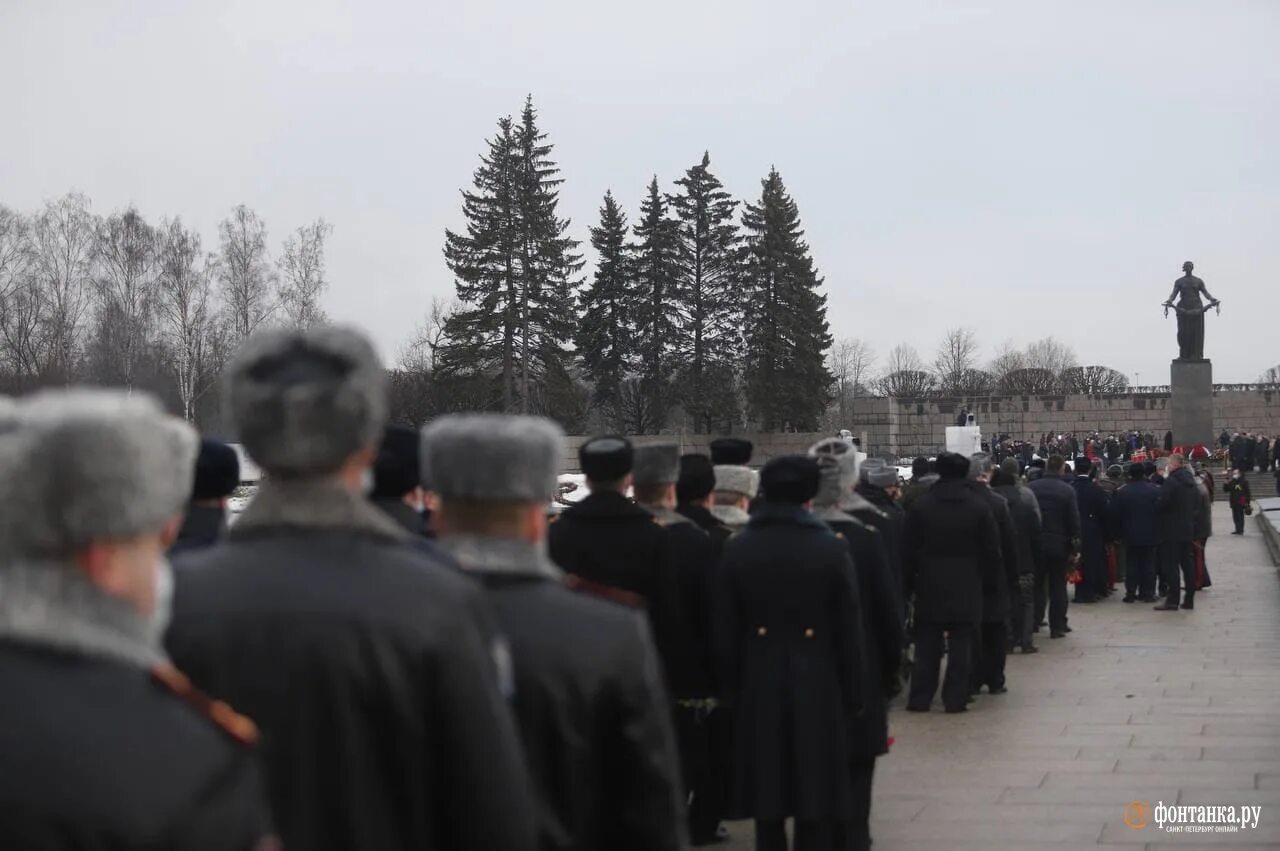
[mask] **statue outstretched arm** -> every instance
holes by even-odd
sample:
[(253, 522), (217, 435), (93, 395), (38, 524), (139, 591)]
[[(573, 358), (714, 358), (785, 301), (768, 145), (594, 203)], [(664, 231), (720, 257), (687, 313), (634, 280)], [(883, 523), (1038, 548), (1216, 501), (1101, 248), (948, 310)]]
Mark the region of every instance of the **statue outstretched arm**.
[(1171, 293), (1164, 303), (1166, 305), (1172, 306), (1174, 302), (1175, 297), (1177, 297), (1179, 293), (1179, 288), (1175, 282)]
[(1204, 286), (1202, 282), (1201, 290), (1206, 298), (1210, 303), (1212, 305), (1216, 305), (1219, 301), (1211, 295), (1207, 289), (1207, 286)]

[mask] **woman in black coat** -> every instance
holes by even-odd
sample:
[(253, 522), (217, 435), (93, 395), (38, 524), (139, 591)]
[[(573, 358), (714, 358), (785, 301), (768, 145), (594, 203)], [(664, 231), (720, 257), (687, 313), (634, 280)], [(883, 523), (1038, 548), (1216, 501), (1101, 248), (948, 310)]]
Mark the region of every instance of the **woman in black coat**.
[(1244, 535), (1244, 519), (1247, 507), (1251, 501), (1250, 487), (1243, 471), (1239, 469), (1234, 469), (1231, 474), (1231, 478), (1224, 487), (1231, 508), (1235, 529), (1232, 534), (1239, 535)]

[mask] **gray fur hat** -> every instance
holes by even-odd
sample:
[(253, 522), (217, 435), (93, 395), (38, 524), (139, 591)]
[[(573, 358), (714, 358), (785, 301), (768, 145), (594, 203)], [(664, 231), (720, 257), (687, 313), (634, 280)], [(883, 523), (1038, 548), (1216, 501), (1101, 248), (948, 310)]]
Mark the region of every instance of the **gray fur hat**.
[(884, 488), (895, 486), (899, 483), (899, 474), (897, 468), (889, 465), (881, 459), (875, 458), (870, 458), (861, 463), (860, 476), (862, 480), (873, 486)]
[(6, 556), (56, 560), (71, 555), (95, 540), (124, 538), (161, 531), (165, 524), (183, 512), (191, 491), (199, 439), (192, 427), (164, 413), (151, 396), (103, 390), (45, 391), (18, 404), (5, 427), (0, 427), (0, 502), (6, 506), (1, 531)]
[(715, 484), (714, 492), (736, 494), (752, 498), (757, 495), (759, 487), (759, 476), (757, 472), (745, 466), (737, 465), (716, 465), (714, 468)]
[(551, 500), (557, 493), (558, 474), (565, 442), (562, 430), (552, 421), (539, 417), (492, 414), (462, 414), (440, 417), (422, 431), (420, 458), (423, 480), (431, 482), (431, 490), (446, 498), (493, 502), (543, 502)]
[(388, 415), (387, 377), (384, 368), (366, 336), (350, 328), (323, 327), (303, 332), (278, 330), (257, 333), (240, 348), (229, 369), (226, 384), (228, 408), (242, 444), (253, 460), (267, 473), (281, 477), (303, 477), (333, 473), (358, 450), (377, 445)]
[(823, 506), (835, 505), (852, 492), (859, 479), (860, 465), (855, 447), (840, 438), (826, 438), (810, 447), (808, 454), (818, 460), (821, 473), (819, 491), (814, 500), (815, 504)]
[(638, 445), (634, 449), (634, 456), (632, 472), (634, 485), (651, 485), (671, 484), (678, 481), (680, 466), (680, 446), (674, 443), (655, 443)]

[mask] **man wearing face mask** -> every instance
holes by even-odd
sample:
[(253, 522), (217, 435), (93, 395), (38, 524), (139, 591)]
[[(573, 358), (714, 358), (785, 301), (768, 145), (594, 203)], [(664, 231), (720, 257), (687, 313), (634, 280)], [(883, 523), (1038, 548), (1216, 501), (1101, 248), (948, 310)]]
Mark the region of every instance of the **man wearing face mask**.
[(191, 486), (197, 439), (190, 427), (163, 414), (149, 397), (111, 392), (46, 392), (0, 413), (0, 629), (0, 766), (0, 847), (55, 849), (113, 848), (234, 849), (245, 851), (275, 847), (253, 749), (255, 725), (224, 705), (212, 706), (167, 660), (158, 640), (168, 616), (169, 572), (163, 554), (176, 533)]
[[(1232, 513), (1234, 528), (1233, 535), (1244, 535), (1245, 511), (1251, 500), (1251, 493), (1247, 479), (1240, 469), (1236, 468), (1231, 471), (1231, 477), (1224, 488)], [(1280, 487), (1280, 477), (1278, 477), (1278, 487)]]
[(511, 660), (494, 645), (491, 615), (480, 591), (467, 578), (408, 548), (409, 533), (368, 502), (365, 485), (387, 417), (386, 373), (367, 339), (348, 328), (326, 327), (305, 332), (270, 331), (247, 340), (227, 370), (226, 407), (246, 450), (267, 476), (221, 547), (184, 556), (177, 562), (174, 617), (167, 641), (174, 659), (203, 689), (242, 708), (263, 727), (270, 797), (286, 847), (338, 851), (433, 847), (498, 851), (534, 848), (535, 816), (521, 749), (498, 679)]

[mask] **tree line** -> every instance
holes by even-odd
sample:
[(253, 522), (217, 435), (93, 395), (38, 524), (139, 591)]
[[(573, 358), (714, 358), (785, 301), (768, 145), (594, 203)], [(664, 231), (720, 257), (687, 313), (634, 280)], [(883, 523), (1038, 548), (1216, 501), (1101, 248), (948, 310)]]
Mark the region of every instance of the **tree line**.
[(465, 228), (445, 232), (445, 260), (455, 279), (456, 301), (434, 303), (431, 316), (405, 351), (394, 377), (397, 407), (411, 405), (414, 419), (461, 408), (547, 414), (574, 432), (601, 429), (643, 434), (675, 429), (697, 433), (818, 428), (830, 397), (832, 379), (826, 356), (831, 344), (822, 284), (805, 241), (798, 209), (776, 168), (763, 179), (757, 201), (736, 200), (715, 176), (706, 153), (666, 188), (653, 176), (632, 219), (608, 190), (589, 238), (597, 260), (588, 280), (580, 244), (569, 235), (570, 222), (558, 213), (560, 173), (530, 98), (517, 118), (501, 117), (461, 202)]
[(218, 425), (217, 394), (211, 392), (229, 355), (244, 338), (267, 323), (304, 328), (327, 320), (320, 302), (327, 285), (324, 248), (332, 227), (322, 219), (295, 229), (272, 254), (265, 223), (250, 207), (238, 205), (218, 224), (218, 245), (207, 252), (200, 237), (177, 216), (150, 222), (134, 205), (102, 216), (93, 212), (87, 196), (73, 192), (26, 213), (0, 205), (0, 393), (21, 394), (42, 387), (76, 383), (108, 385), (151, 391), (175, 411), (206, 428)]

